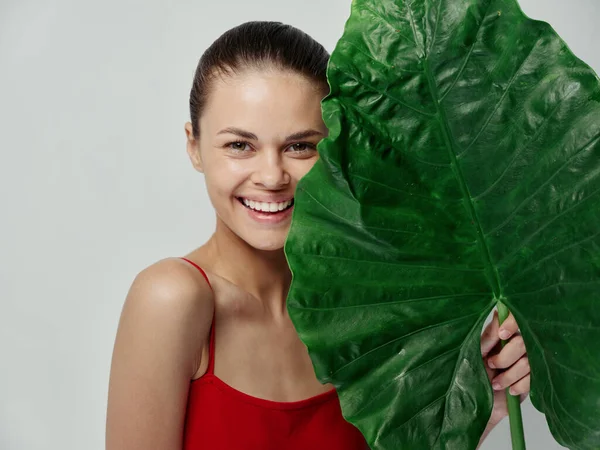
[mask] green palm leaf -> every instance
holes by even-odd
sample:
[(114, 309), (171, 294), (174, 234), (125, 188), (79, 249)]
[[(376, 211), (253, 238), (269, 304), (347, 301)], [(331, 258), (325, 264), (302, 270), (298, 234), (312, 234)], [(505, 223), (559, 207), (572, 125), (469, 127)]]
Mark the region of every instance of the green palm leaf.
[(294, 277), (288, 298), (288, 310), (303, 342), (307, 345), (319, 380), (336, 385), (345, 417), (360, 429), (373, 449), (474, 449), (491, 412), (492, 394), (480, 354), (479, 341), (483, 322), (499, 300), (509, 307), (518, 322), (528, 350), (532, 374), (531, 401), (545, 415), (556, 441), (572, 449), (600, 449), (600, 215), (600, 82), (591, 69), (575, 57), (547, 23), (527, 19), (514, 0), (355, 0), (343, 34), (331, 57), (328, 74), (331, 91), (321, 105), (330, 136), (319, 143), (320, 159), (298, 185), (293, 221), (285, 249)]

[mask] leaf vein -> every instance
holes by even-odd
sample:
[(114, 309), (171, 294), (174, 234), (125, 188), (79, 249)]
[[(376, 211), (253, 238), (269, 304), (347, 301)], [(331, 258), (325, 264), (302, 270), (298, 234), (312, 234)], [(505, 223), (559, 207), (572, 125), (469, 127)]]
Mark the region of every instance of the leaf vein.
[[(563, 252), (572, 248), (578, 247), (582, 244), (600, 235), (600, 231), (596, 233), (570, 245), (564, 247), (540, 259), (532, 264), (521, 270), (519, 272), (516, 276), (512, 277), (506, 281), (506, 284), (509, 285), (515, 280), (521, 278), (524, 274), (537, 267), (541, 264), (553, 258)], [(496, 265), (500, 266), (503, 261), (502, 260)], [(521, 244), (517, 252), (524, 246)], [(515, 252), (511, 253), (511, 257), (514, 256)], [(506, 261), (510, 261), (510, 258), (507, 258)]]
[(439, 23), (439, 19), (442, 1), (443, 0), (439, 0), (438, 3), (437, 8), (437, 12), (435, 22), (435, 26), (434, 31), (429, 47), (427, 51), (427, 55), (426, 56), (428, 57), (435, 43)]
[(554, 326), (587, 330), (591, 330), (595, 331), (600, 330), (600, 327), (589, 325), (584, 325), (572, 323), (556, 321), (550, 320), (551, 321), (546, 321), (527, 319), (528, 322), (548, 326)]
[(411, 373), (417, 370), (426, 366), (435, 361), (451, 354), (455, 352), (461, 348), (462, 344), (438, 355), (433, 358), (429, 359), (422, 363), (414, 367), (412, 367), (408, 370), (395, 377), (391, 381), (387, 383), (382, 386), (377, 394), (373, 396), (369, 397), (368, 401), (361, 405), (360, 409), (357, 411), (352, 413), (352, 416), (356, 417), (385, 392), (388, 388), (392, 386), (399, 380), (406, 377)]
[(346, 223), (355, 227), (366, 230), (370, 230), (387, 231), (397, 233), (414, 235), (418, 235), (419, 233), (404, 230), (384, 228), (380, 227), (375, 227), (367, 226), (362, 223), (358, 223), (352, 222), (344, 217), (336, 213), (327, 207), (317, 199), (307, 190), (302, 191), (311, 198), (325, 210), (337, 218)]
[(459, 71), (457, 75), (449, 87), (441, 96), (439, 100), (440, 103), (444, 101), (445, 98), (450, 92), (454, 87), (457, 82), (460, 78), (470, 58), (474, 48), (477, 43), (479, 42), (477, 38), (481, 30), (491, 3), (490, 0), (487, 5), (475, 35), (475, 39), (469, 50)]
[(378, 351), (390, 345), (403, 339), (427, 330), (438, 328), (453, 323), (462, 321), (476, 315), (481, 315), (481, 311), (475, 313), (471, 313), (467, 315), (451, 319), (431, 325), (423, 327), (406, 334), (393, 339), (370, 350), (362, 354), (343, 365), (330, 374), (330, 378), (332, 378), (337, 374), (347, 367), (366, 357), (370, 354)]
[(368, 11), (374, 16), (379, 19), (393, 29), (395, 33), (400, 35), (416, 45), (416, 41), (412, 39), (408, 36), (400, 32), (397, 27), (393, 24), (386, 18), (380, 14), (376, 11), (363, 4), (364, 5), (361, 5), (364, 10)]
[[(432, 203), (437, 203), (432, 197), (420, 194), (418, 194), (408, 191), (397, 188), (393, 186), (388, 185), (369, 178), (358, 175), (359, 174), (351, 173), (352, 177), (358, 179), (378, 185), (390, 190), (418, 198), (428, 201)], [(462, 200), (454, 200), (455, 202), (462, 201)]]
[(592, 285), (600, 284), (600, 280), (591, 280), (593, 281), (573, 282), (561, 282), (546, 286), (543, 288), (533, 291), (522, 292), (512, 293), (506, 294), (512, 296), (510, 297), (517, 296), (522, 296), (529, 295), (538, 294), (546, 290), (557, 287), (575, 285), (585, 286)]
[(404, 303), (448, 299), (455, 299), (474, 296), (477, 297), (481, 297), (485, 294), (477, 293), (473, 293), (471, 294), (461, 294), (446, 296), (419, 297), (415, 298), (404, 299), (387, 302), (383, 302), (367, 304), (348, 305), (336, 307), (295, 307), (291, 305), (289, 307), (302, 310), (313, 311), (319, 311), (340, 310), (364, 307), (372, 307), (394, 305)]
[[(361, 108), (355, 105), (345, 103), (341, 98), (337, 98), (338, 102), (348, 109), (356, 112), (358, 120), (360, 120), (362, 126), (376, 136), (379, 140), (383, 141), (406, 158), (411, 159), (419, 163), (435, 167), (451, 167), (450, 163), (439, 163), (423, 160), (417, 157), (412, 153), (402, 151), (385, 132), (379, 129), (364, 117), (369, 117), (369, 114)], [(452, 199), (452, 201), (462, 201), (462, 199)]]
[(539, 46), (540, 40), (538, 39), (534, 44), (518, 68), (506, 87), (501, 97), (497, 103), (481, 128), (477, 134), (464, 150), (456, 155), (458, 159), (462, 158), (473, 146), (478, 140), (483, 133), (487, 128), (492, 119), (507, 95), (510, 91), (510, 89), (516, 80), (521, 70), (532, 55), (534, 50)]
[(495, 186), (501, 181), (508, 172), (508, 170), (513, 164), (524, 150), (528, 149), (530, 144), (541, 134), (541, 132), (547, 124), (549, 120), (554, 114), (562, 104), (562, 102), (567, 96), (567, 95), (562, 99), (561, 99), (549, 114), (545, 117), (542, 123), (538, 128), (533, 136), (522, 146), (517, 149), (513, 154), (509, 162), (502, 173), (499, 176), (489, 187), (479, 194), (471, 198), (474, 200), (480, 200), (484, 198), (488, 193), (492, 191)]
[(329, 259), (349, 261), (356, 263), (379, 264), (397, 267), (404, 267), (410, 269), (439, 270), (445, 271), (466, 272), (482, 272), (486, 269), (480, 268), (455, 267), (449, 266), (447, 267), (441, 266), (417, 265), (402, 263), (394, 261), (382, 261), (363, 259), (348, 258), (335, 255), (309, 254), (315, 258)]
[[(413, 2), (406, 4), (412, 31), (413, 33), (414, 40), (415, 46), (418, 50), (420, 48), (419, 47), (417, 35), (416, 26), (414, 22), (414, 19), (412, 11), (412, 6)], [(420, 56), (426, 56), (424, 55), (417, 55)]]
[[(456, 377), (456, 373), (459, 365), (458, 363), (462, 355), (465, 348), (464, 342), (470, 337), (477, 327), (480, 321), (476, 321), (471, 328), (464, 338), (461, 347), (461, 351), (455, 363), (452, 378), (451, 376), (452, 381), (449, 385), (447, 390), (444, 395), (445, 399), (444, 404), (444, 420), (447, 420), (446, 414), (447, 408), (448, 397), (452, 387), (455, 383)], [(434, 444), (438, 442), (441, 436), (443, 429), (443, 423), (442, 425), (434, 443)], [(486, 314), (487, 316), (487, 309)]]
[(591, 380), (592, 381), (596, 382), (600, 382), (600, 377), (594, 377), (584, 373), (571, 367), (565, 365), (558, 361), (550, 352), (546, 352), (545, 348), (541, 350), (545, 352), (550, 356), (556, 365), (574, 374)]
[(349, 78), (367, 88), (379, 94), (387, 97), (401, 105), (423, 116), (428, 117), (434, 117), (436, 114), (432, 113), (418, 109), (417, 107), (413, 106), (406, 102), (392, 95), (388, 92), (382, 91), (366, 82), (366, 81), (354, 76), (350, 73), (346, 71), (340, 70), (340, 71)]
[[(523, 322), (523, 326), (528, 329), (529, 333), (536, 343), (538, 348), (543, 349), (540, 353), (545, 367), (548, 381), (551, 391), (550, 396), (552, 408), (555, 412), (554, 402), (555, 400), (559, 401), (554, 393), (555, 391), (553, 384), (552, 377), (549, 365), (545, 355), (544, 347), (541, 344), (537, 336), (533, 331), (527, 322)], [(565, 433), (572, 442), (573, 439), (568, 432), (566, 428), (564, 428)], [(512, 312), (515, 313), (515, 308), (511, 305), (507, 305)], [(568, 411), (566, 415), (569, 415)]]
[(372, 55), (365, 51), (359, 46), (353, 42), (349, 40), (341, 38), (340, 41), (356, 49), (360, 53), (365, 56), (369, 59), (389, 69), (397, 69), (404, 72), (413, 73), (422, 73), (419, 71), (414, 71), (406, 70), (389, 65), (384, 62), (377, 59)]
[[(428, 410), (436, 404), (445, 398), (445, 395), (442, 395), (427, 405), (417, 412), (406, 421), (387, 432), (387, 436), (392, 431), (398, 431), (411, 422), (417, 417), (424, 412)], [(381, 435), (378, 434), (375, 440), (376, 442), (381, 440)]]
[[(491, 230), (485, 233), (486, 237), (500, 230), (510, 222), (518, 212), (521, 209), (525, 206), (541, 192), (553, 179), (561, 173), (563, 169), (567, 167), (572, 161), (596, 141), (600, 140), (600, 133), (577, 150), (548, 178), (548, 180), (541, 184), (537, 190), (522, 201), (507, 217), (502, 223)], [(571, 209), (580, 205), (583, 200), (572, 207), (567, 209), (556, 216), (544, 225), (536, 230), (527, 240), (527, 241), (536, 234), (540, 232), (544, 228), (558, 218)], [(597, 190), (585, 198), (586, 200), (599, 191)]]

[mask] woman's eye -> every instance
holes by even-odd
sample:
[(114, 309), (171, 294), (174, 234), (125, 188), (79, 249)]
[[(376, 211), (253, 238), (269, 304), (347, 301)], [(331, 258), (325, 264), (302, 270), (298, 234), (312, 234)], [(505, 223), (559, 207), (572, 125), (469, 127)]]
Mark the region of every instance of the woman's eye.
[(234, 141), (236, 142), (231, 142), (226, 145), (229, 148), (235, 151), (244, 151), (248, 145), (248, 143), (247, 142), (239, 141)]
[(293, 151), (298, 152), (304, 152), (312, 150), (316, 148), (315, 146), (309, 143), (302, 142), (300, 143), (296, 143), (291, 145), (290, 147)]

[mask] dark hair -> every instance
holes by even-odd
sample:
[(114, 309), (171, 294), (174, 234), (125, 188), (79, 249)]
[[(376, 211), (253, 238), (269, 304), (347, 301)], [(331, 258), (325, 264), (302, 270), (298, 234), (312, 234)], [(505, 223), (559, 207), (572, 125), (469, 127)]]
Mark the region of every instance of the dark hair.
[(189, 100), (190, 113), (194, 137), (199, 138), (199, 119), (206, 102), (210, 89), (210, 83), (216, 75), (236, 73), (248, 68), (259, 69), (271, 67), (300, 73), (328, 89), (326, 71), (329, 55), (325, 48), (306, 33), (290, 25), (269, 21), (250, 21), (237, 26), (227, 31), (214, 41), (201, 57), (196, 70)]

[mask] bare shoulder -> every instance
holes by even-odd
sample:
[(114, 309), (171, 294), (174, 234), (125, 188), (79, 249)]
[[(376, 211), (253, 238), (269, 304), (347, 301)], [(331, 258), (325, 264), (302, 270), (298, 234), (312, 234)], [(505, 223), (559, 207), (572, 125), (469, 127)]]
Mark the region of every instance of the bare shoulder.
[(188, 263), (177, 258), (167, 258), (157, 262), (139, 272), (133, 281), (126, 298), (122, 314), (127, 314), (157, 319), (160, 323), (153, 323), (153, 326), (177, 327), (181, 331), (188, 327), (191, 334), (195, 330), (200, 331), (204, 330), (208, 334), (214, 309), (214, 298), (212, 290), (207, 282), (199, 271)]
[(197, 309), (201, 312), (212, 312), (214, 305), (213, 293), (211, 288), (198, 269), (179, 258), (166, 258), (155, 263), (142, 270), (135, 278), (128, 294), (126, 302), (135, 302), (139, 293), (147, 294), (141, 297), (145, 299), (151, 298), (152, 300), (141, 300), (143, 304), (158, 302), (158, 306), (164, 302), (185, 309), (187, 313), (192, 309)]
[(198, 270), (185, 261), (174, 258), (168, 258), (157, 262), (139, 272), (133, 281), (123, 305), (114, 346), (109, 385), (106, 438), (108, 450), (160, 448), (167, 449), (180, 449), (183, 424), (190, 381), (198, 368), (208, 338), (214, 310), (214, 298), (211, 288)]
[[(179, 340), (178, 347), (192, 353), (194, 372), (200, 363), (198, 359), (208, 338), (214, 310), (214, 296), (211, 288), (198, 269), (178, 258), (165, 258), (142, 270), (135, 278), (127, 295), (123, 309), (119, 328), (125, 327), (141, 334), (162, 332), (171, 339)], [(143, 326), (152, 329), (142, 330)]]

